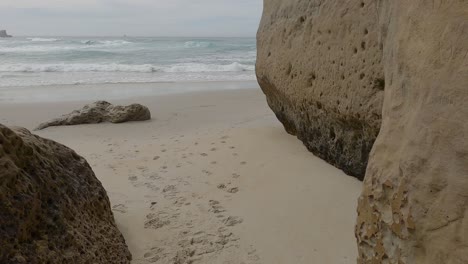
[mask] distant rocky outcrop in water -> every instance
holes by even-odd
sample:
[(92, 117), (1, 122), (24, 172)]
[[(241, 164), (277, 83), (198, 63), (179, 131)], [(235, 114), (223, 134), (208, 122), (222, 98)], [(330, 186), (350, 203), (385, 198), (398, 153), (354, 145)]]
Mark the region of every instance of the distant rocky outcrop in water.
[(131, 255), (119, 230), (117, 229), (106, 192), (86, 161), (72, 150), (58, 143), (35, 136), (25, 129), (21, 128), (10, 129), (0, 124), (0, 195), (0, 263), (130, 263)]
[(13, 36), (9, 35), (8, 35), (6, 30), (0, 30), (0, 38), (8, 38)]
[(468, 119), (468, 69), (467, 64), (468, 44), (468, 3), (464, 1), (450, 0), (433, 4), (423, 0), (347, 1), (265, 0), (263, 17), (258, 34), (258, 50), (257, 77), (270, 106), (289, 132), (297, 135), (311, 151), (348, 173), (362, 179), (365, 171), (364, 189), (358, 204), (358, 218), (355, 231), (359, 252), (358, 263), (368, 264), (387, 263), (417, 264), (468, 263), (468, 127), (466, 123)]
[(115, 106), (105, 101), (97, 101), (97, 102), (84, 106), (82, 109), (74, 111), (59, 118), (40, 124), (35, 130), (41, 130), (51, 126), (63, 126), (85, 124), (93, 124), (105, 122), (118, 123), (133, 121), (143, 121), (151, 119), (151, 113), (147, 107), (139, 104), (134, 104), (127, 106)]

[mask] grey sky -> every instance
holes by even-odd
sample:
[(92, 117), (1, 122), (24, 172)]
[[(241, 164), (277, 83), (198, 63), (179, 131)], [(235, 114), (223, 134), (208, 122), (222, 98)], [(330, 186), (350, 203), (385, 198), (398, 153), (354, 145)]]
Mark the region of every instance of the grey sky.
[(0, 27), (8, 30), (12, 35), (61, 36), (119, 36), (124, 34), (138, 36), (255, 36), (262, 10), (262, 0), (0, 0)]

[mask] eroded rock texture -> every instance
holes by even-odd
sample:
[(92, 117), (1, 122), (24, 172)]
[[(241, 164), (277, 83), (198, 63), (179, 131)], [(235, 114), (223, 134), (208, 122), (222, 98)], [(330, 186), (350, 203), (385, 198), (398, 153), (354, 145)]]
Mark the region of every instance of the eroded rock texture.
[(359, 252), (359, 263), (454, 264), (468, 263), (468, 2), (455, 0), (442, 1), (408, 0), (392, 1), (380, 1), (380, 21), (384, 43), (385, 93), (382, 128), (371, 154), (363, 192), (359, 200), (356, 230)]
[(0, 263), (130, 263), (131, 256), (123, 238), (116, 226), (106, 192), (85, 160), (70, 149), (57, 143), (33, 135), (25, 129), (19, 128), (12, 130), (0, 124)]
[(378, 1), (371, 0), (357, 1), (287, 0), (265, 0), (263, 16), (257, 37), (258, 43), (257, 74), (259, 83), (265, 93), (270, 106), (289, 133), (297, 135), (304, 143), (310, 151), (349, 174), (363, 179), (370, 151), (380, 128), (384, 81), (384, 73), (382, 63), (382, 44), (380, 40)]
[(40, 124), (35, 130), (41, 130), (51, 126), (64, 126), (68, 125), (91, 124), (106, 122), (116, 123), (120, 123), (132, 121), (143, 121), (151, 119), (151, 115), (149, 109), (145, 106), (138, 104), (134, 104), (127, 106), (115, 106), (105, 101), (98, 101), (91, 104), (85, 105), (82, 109), (74, 111), (59, 118)]

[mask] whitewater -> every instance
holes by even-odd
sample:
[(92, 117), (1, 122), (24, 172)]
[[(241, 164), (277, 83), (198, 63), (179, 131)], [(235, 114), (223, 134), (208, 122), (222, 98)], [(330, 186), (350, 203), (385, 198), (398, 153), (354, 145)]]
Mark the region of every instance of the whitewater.
[(0, 87), (70, 84), (129, 83), (160, 82), (209, 81), (250, 81), (255, 80), (256, 43), (254, 38), (163, 38), (125, 37), (117, 38), (93, 37), (17, 37), (9, 39), (0, 39)]

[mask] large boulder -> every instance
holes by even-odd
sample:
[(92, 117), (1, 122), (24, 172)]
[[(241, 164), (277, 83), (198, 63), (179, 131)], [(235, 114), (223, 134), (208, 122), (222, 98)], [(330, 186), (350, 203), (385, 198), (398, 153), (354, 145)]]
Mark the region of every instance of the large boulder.
[(0, 124), (0, 263), (130, 263), (131, 256), (123, 237), (116, 226), (106, 192), (86, 161), (72, 150), (55, 142), (32, 135), (27, 129), (17, 128), (12, 130)]
[(386, 85), (382, 128), (371, 154), (365, 179), (363, 192), (359, 200), (356, 230), (359, 252), (359, 263), (454, 264), (468, 263), (468, 73), (468, 2), (455, 0), (432, 2), (423, 0), (395, 1), (382, 1), (379, 9), (384, 47), (384, 62)]
[(380, 128), (383, 91), (385, 85), (382, 61), (382, 44), (380, 40), (379, 16), (377, 1), (332, 1), (310, 0), (264, 0), (264, 11), (257, 37), (258, 43), (257, 72), (258, 82), (266, 95), (268, 103), (288, 132), (298, 136), (310, 151), (349, 174), (363, 179), (370, 151)]
[(139, 104), (134, 104), (127, 106), (115, 106), (105, 101), (98, 101), (91, 104), (85, 105), (82, 109), (74, 111), (61, 117), (52, 120), (41, 124), (35, 130), (41, 130), (51, 126), (64, 126), (68, 125), (91, 124), (106, 122), (116, 123), (120, 123), (132, 121), (143, 121), (151, 119), (151, 113), (147, 107)]

